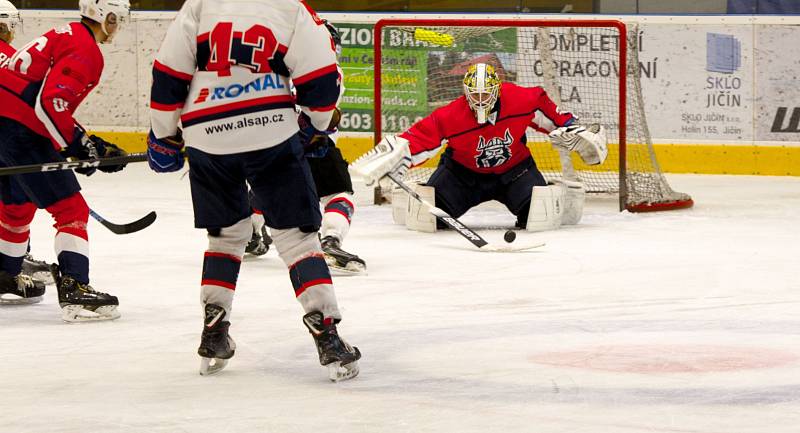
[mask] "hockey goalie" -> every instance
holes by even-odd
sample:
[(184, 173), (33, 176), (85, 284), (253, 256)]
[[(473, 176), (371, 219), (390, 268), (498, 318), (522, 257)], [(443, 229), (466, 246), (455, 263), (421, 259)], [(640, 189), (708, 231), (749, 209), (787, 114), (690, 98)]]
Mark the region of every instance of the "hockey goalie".
[[(602, 164), (608, 153), (604, 128), (600, 124), (580, 126), (575, 115), (560, 110), (541, 87), (524, 87), (501, 81), (493, 66), (480, 63), (470, 66), (463, 80), (464, 95), (435, 111), (398, 136), (388, 135), (374, 148), (355, 161), (350, 167), (368, 186), (390, 173), (403, 174), (411, 167), (419, 165), (436, 155), (442, 146), (447, 146), (435, 171), (426, 184), (414, 186), (421, 197), (456, 218), (483, 202), (497, 200), (517, 217), (516, 226), (531, 231), (555, 229), (562, 224), (576, 224), (581, 219), (585, 190), (582, 184), (570, 181), (548, 184), (539, 170), (525, 142), (528, 127), (548, 135), (554, 146), (577, 152), (585, 163), (592, 165)], [(395, 220), (414, 230), (432, 232), (437, 229), (437, 220), (416, 200), (409, 200), (408, 195), (394, 194), (393, 201)]]

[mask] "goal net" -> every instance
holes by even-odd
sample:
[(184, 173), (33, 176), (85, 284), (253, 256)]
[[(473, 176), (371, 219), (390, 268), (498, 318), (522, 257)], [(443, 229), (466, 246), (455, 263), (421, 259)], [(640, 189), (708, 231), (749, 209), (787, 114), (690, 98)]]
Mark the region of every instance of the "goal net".
[[(609, 156), (602, 165), (586, 166), (576, 154), (555, 150), (545, 136), (529, 128), (526, 138), (538, 167), (549, 181), (565, 178), (582, 182), (588, 192), (620, 194), (620, 210), (639, 211), (664, 210), (690, 207), (693, 203), (690, 196), (672, 190), (660, 170), (647, 125), (640, 83), (641, 69), (638, 59), (638, 31), (618, 21), (604, 20), (380, 20), (375, 27), (375, 109), (376, 141), (386, 134), (403, 132), (415, 122), (440, 107), (463, 95), (462, 79), (469, 65), (480, 62), (493, 65), (502, 80), (525, 86), (541, 86), (560, 107), (575, 114), (581, 124), (599, 123), (605, 126), (609, 142)], [(434, 169), (429, 166), (410, 170), (406, 181), (424, 182)]]

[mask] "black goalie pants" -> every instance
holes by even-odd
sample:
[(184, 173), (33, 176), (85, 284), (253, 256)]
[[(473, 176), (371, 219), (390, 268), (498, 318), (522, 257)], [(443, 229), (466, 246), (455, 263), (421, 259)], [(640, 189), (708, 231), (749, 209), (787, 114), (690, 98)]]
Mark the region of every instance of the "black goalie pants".
[(426, 184), (435, 188), (435, 205), (448, 213), (452, 216), (458, 218), (472, 208), (482, 203), (493, 200), (499, 201), (507, 207), (511, 213), (517, 216), (517, 224), (520, 228), (525, 226), (529, 212), (532, 187), (537, 186), (545, 186), (547, 183), (531, 156), (502, 174), (489, 174), (477, 173), (456, 162), (445, 152), (436, 170)]

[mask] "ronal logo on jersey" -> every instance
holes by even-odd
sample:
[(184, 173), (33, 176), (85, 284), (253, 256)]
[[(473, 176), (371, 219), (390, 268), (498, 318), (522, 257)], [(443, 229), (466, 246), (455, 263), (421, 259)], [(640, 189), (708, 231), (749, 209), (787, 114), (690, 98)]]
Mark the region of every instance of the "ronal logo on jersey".
[(510, 147), (513, 142), (513, 138), (508, 127), (503, 138), (497, 137), (493, 137), (487, 141), (483, 136), (479, 136), (479, 141), (476, 149), (479, 154), (475, 156), (477, 168), (491, 168), (499, 166), (511, 159), (512, 155)]
[(200, 104), (208, 101), (234, 99), (253, 93), (265, 92), (276, 89), (283, 89), (287, 86), (284, 80), (279, 74), (267, 74), (262, 77), (256, 79), (246, 84), (241, 84), (235, 83), (224, 87), (206, 88), (201, 89), (193, 104)]

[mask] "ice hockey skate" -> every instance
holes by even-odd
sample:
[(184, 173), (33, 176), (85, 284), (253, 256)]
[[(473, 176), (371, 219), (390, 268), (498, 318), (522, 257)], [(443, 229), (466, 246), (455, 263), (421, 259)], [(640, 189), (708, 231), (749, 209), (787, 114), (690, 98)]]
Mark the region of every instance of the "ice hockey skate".
[(6, 272), (0, 270), (0, 304), (31, 304), (41, 302), (45, 291), (45, 284), (42, 282), (22, 273), (16, 276), (12, 276)]
[(38, 280), (47, 285), (55, 284), (55, 281), (53, 273), (57, 268), (55, 264), (49, 263), (45, 261), (35, 259), (30, 253), (26, 253), (23, 259), (22, 270), (22, 274), (28, 275), (35, 280)]
[(305, 315), (302, 320), (314, 339), (319, 355), (320, 364), (328, 367), (329, 376), (330, 380), (336, 382), (353, 378), (359, 374), (358, 360), (362, 357), (357, 347), (351, 346), (338, 335), (335, 322), (326, 323), (321, 312), (315, 311)]
[(58, 291), (59, 303), (62, 309), (62, 320), (69, 322), (82, 322), (108, 320), (113, 320), (119, 318), (121, 314), (117, 311), (118, 305), (118, 300), (116, 296), (96, 291), (88, 284), (81, 283), (69, 276), (61, 276), (56, 278)]
[(365, 261), (353, 254), (347, 252), (341, 249), (339, 239), (332, 236), (327, 236), (321, 239), (321, 245), (327, 265), (333, 270), (346, 274), (355, 275), (362, 275), (367, 273)]
[(201, 337), (201, 343), (197, 353), (201, 356), (200, 374), (204, 376), (215, 374), (224, 369), (227, 364), (229, 359), (233, 357), (236, 348), (235, 343), (228, 333), (230, 325), (229, 321), (225, 320), (226, 314), (224, 308), (213, 304), (207, 304), (205, 307), (204, 329)]
[(265, 226), (261, 228), (261, 233), (254, 231), (248, 244), (245, 249), (245, 253), (254, 256), (261, 256), (267, 253), (272, 242), (272, 240), (267, 231)]

